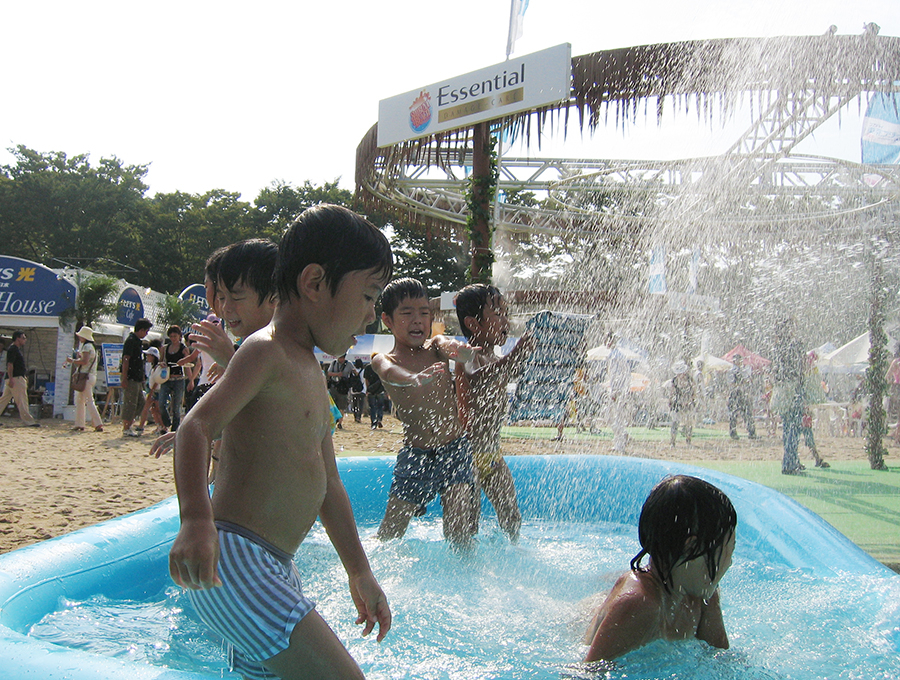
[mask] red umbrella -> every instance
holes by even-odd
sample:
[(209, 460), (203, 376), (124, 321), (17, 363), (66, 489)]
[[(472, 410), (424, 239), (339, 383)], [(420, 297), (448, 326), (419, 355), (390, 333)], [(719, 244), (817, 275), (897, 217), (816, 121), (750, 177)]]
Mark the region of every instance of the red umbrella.
[(771, 361), (749, 350), (744, 346), (739, 344), (722, 357), (727, 361), (733, 362), (733, 358), (738, 355), (742, 356), (744, 364), (750, 366), (753, 371), (758, 371), (770, 365)]

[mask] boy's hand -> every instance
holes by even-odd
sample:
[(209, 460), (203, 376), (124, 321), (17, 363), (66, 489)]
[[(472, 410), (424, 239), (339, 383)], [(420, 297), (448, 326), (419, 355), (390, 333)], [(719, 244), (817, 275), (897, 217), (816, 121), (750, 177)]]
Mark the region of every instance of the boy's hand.
[(182, 520), (181, 528), (170, 551), (169, 560), (170, 576), (176, 584), (184, 588), (196, 590), (220, 587), (222, 583), (217, 573), (219, 554), (218, 534), (214, 522), (197, 520)]
[(214, 362), (207, 371), (207, 376), (209, 379), (210, 383), (214, 383), (223, 375), (225, 370), (218, 362)]
[(391, 628), (392, 616), (386, 596), (370, 571), (366, 576), (350, 577), (350, 593), (358, 613), (355, 623), (359, 625), (364, 623), (363, 637), (367, 636), (374, 628), (377, 621), (379, 630), (376, 640), (380, 643)]
[(176, 432), (173, 431), (158, 437), (152, 446), (148, 455), (151, 456), (155, 456), (157, 459), (170, 451), (174, 451)]
[(444, 336), (437, 336), (435, 339), (438, 349), (442, 351), (450, 359), (461, 363), (465, 363), (472, 360), (481, 347), (475, 346), (460, 342), (458, 340)]
[(217, 362), (226, 366), (234, 353), (234, 344), (222, 326), (207, 320), (203, 320), (191, 325), (196, 334), (191, 337), (196, 348), (207, 353)]
[(434, 381), (438, 376), (447, 373), (447, 366), (442, 362), (437, 362), (422, 371), (414, 375), (414, 386), (419, 387), (427, 385)]

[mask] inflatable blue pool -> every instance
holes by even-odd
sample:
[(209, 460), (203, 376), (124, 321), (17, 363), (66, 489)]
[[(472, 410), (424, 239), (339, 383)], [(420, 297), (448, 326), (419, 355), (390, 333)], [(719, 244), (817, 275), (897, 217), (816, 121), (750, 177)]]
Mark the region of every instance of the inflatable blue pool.
[[(168, 586), (167, 553), (178, 528), (177, 507), (174, 497), (151, 508), (0, 556), (0, 680), (22, 680), (26, 678), (68, 678), (74, 680), (128, 678), (166, 680), (221, 677), (217, 674), (180, 671), (139, 662), (132, 662), (54, 645), (28, 634), (32, 626), (59, 608), (61, 602), (85, 600), (98, 595), (113, 599), (139, 600), (157, 594)], [(524, 519), (566, 523), (605, 522), (636, 526), (639, 510), (649, 490), (666, 475), (684, 473), (697, 475), (720, 487), (732, 500), (739, 514), (738, 545), (754, 551), (766, 565), (826, 578), (850, 574), (862, 579), (898, 578), (822, 520), (785, 496), (751, 482), (701, 469), (661, 461), (601, 456), (524, 456), (507, 459), (516, 482)], [(361, 527), (376, 525), (383, 513), (393, 464), (393, 458), (350, 458), (339, 460), (340, 471)]]

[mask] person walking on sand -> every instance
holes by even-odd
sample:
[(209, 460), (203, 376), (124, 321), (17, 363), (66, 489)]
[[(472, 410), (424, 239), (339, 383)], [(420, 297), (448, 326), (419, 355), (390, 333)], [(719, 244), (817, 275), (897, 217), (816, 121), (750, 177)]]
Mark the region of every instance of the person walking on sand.
[(86, 422), (86, 414), (89, 414), (95, 431), (103, 432), (102, 421), (94, 400), (93, 392), (97, 377), (96, 374), (98, 355), (94, 342), (93, 329), (84, 325), (75, 335), (81, 341), (80, 346), (71, 364), (76, 365), (76, 373), (82, 373), (87, 375), (86, 382), (83, 390), (74, 392), (76, 409), (74, 431), (84, 431)]
[(22, 350), (26, 343), (27, 337), (24, 331), (18, 330), (12, 333), (12, 341), (7, 350), (7, 378), (2, 395), (0, 395), (0, 414), (4, 413), (11, 400), (14, 399), (19, 413), (19, 417), (25, 426), (34, 427), (39, 427), (40, 423), (35, 420), (30, 413), (27, 392), (27, 367)]
[(886, 373), (885, 377), (889, 393), (889, 397), (888, 416), (894, 418), (896, 423), (893, 435), (894, 442), (900, 444), (900, 344), (898, 344), (894, 357)]
[(137, 321), (133, 329), (124, 342), (121, 367), (121, 387), (123, 395), (122, 415), (123, 429), (123, 436), (140, 437), (139, 433), (132, 428), (133, 422), (140, 412), (144, 401), (143, 385), (145, 380), (145, 373), (143, 353), (143, 340), (147, 335), (153, 324), (146, 317)]
[(681, 359), (673, 365), (674, 376), (671, 381), (670, 404), (671, 428), (671, 446), (675, 447), (678, 429), (680, 425), (687, 444), (691, 446), (692, 433), (696, 403), (696, 393), (694, 381), (689, 372), (687, 363)]
[(805, 401), (804, 380), (805, 354), (799, 340), (796, 336), (796, 322), (790, 317), (781, 320), (776, 328), (776, 342), (773, 352), (773, 375), (775, 382), (775, 389), (772, 399), (773, 410), (781, 416), (783, 427), (783, 442), (784, 452), (782, 464), (782, 474), (790, 475), (801, 474), (806, 468), (799, 462), (798, 447), (802, 424), (802, 416), (806, 405)]
[(744, 420), (750, 439), (757, 439), (755, 424), (748, 393), (751, 379), (751, 367), (744, 365), (742, 355), (736, 354), (733, 358), (733, 367), (727, 371), (727, 379), (730, 389), (728, 400), (729, 422), (729, 431), (731, 439), (738, 440), (737, 423), (739, 415)]

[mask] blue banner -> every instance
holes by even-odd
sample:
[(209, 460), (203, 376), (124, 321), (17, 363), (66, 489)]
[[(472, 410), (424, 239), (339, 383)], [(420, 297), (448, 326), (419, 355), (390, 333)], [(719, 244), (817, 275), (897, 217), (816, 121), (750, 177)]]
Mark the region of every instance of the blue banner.
[(75, 306), (76, 290), (72, 284), (60, 278), (50, 269), (42, 265), (16, 257), (0, 256), (0, 315), (48, 317), (57, 317), (66, 310)]
[(877, 93), (872, 96), (863, 122), (861, 144), (861, 156), (863, 164), (900, 164), (900, 94)]

